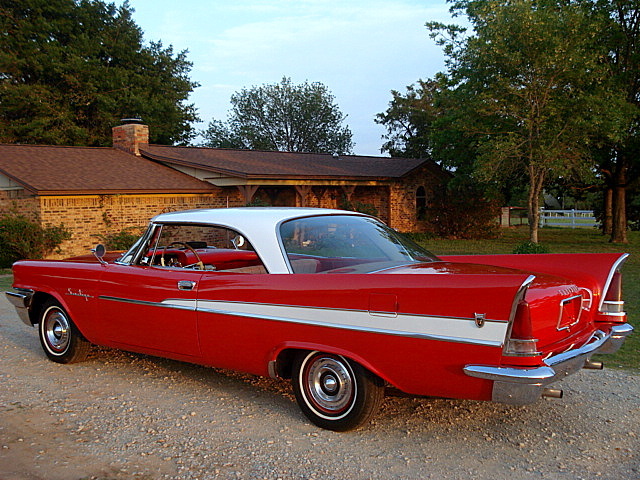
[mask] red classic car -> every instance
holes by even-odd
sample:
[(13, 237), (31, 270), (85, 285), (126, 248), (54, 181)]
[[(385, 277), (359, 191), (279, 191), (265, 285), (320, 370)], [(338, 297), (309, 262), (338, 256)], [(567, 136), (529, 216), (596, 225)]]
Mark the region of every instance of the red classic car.
[(589, 360), (593, 354), (616, 352), (632, 329), (626, 321), (621, 294), (620, 268), (627, 254), (492, 255), (436, 257), (369, 216), (353, 212), (303, 208), (233, 208), (164, 213), (153, 218), (146, 233), (124, 254), (106, 254), (100, 245), (92, 255), (57, 261), (18, 261), (14, 266), (14, 290), (6, 293), (26, 325), (36, 325), (45, 354), (55, 362), (68, 363), (85, 359), (90, 343), (272, 377), (291, 378), (297, 402), (306, 416), (319, 427), (341, 431), (354, 428), (369, 420), (382, 401), (386, 385), (407, 394), (527, 404), (543, 395), (560, 396), (561, 391), (546, 386), (581, 368), (601, 368), (603, 364)]

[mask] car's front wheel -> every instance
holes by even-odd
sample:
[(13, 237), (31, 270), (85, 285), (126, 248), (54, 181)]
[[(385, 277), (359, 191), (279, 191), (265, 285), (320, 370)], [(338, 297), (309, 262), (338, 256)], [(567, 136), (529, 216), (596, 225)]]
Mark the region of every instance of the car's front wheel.
[(64, 364), (82, 361), (86, 358), (90, 350), (90, 344), (81, 334), (63, 307), (52, 299), (44, 304), (41, 310), (39, 320), (39, 336), (41, 344), (45, 353), (49, 359), (55, 362)]
[(347, 359), (342, 356), (315, 351), (301, 353), (294, 359), (292, 380), (293, 388), (298, 405), (306, 416), (317, 426), (334, 431), (344, 431), (356, 428), (367, 422), (377, 411), (384, 397), (384, 384), (382, 380), (358, 364)]

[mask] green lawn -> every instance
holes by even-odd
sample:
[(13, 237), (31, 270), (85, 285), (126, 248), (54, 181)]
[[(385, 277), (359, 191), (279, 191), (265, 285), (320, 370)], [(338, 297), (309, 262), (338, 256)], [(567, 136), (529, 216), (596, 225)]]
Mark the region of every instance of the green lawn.
[(6, 274), (1, 274), (0, 279), (0, 293), (11, 289), (12, 280), (12, 276), (3, 276)]
[[(595, 229), (577, 229), (545, 228), (540, 230), (539, 239), (541, 243), (547, 245), (552, 253), (585, 253), (626, 252), (632, 254), (623, 267), (624, 295), (629, 322), (635, 327), (636, 331), (632, 336), (628, 337), (623, 348), (618, 353), (611, 355), (604, 355), (599, 358), (609, 366), (617, 366), (627, 368), (640, 369), (640, 232), (629, 232), (629, 244), (612, 244), (607, 241), (608, 238)], [(511, 253), (514, 248), (528, 239), (528, 228), (524, 226), (515, 228), (504, 229), (500, 238), (493, 240), (450, 240), (437, 238), (420, 241), (421, 244), (437, 255), (458, 254), (498, 254)]]

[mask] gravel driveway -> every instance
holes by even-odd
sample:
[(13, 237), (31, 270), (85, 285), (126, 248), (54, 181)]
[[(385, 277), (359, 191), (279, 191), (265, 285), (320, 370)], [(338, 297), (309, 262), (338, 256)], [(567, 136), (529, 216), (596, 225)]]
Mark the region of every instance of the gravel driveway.
[(3, 295), (0, 304), (0, 480), (158, 479), (438, 479), (640, 479), (640, 375), (621, 371), (583, 371), (563, 383), (564, 400), (542, 400), (532, 406), (516, 407), (489, 403), (421, 398), (389, 398), (368, 428), (344, 434), (321, 430), (307, 422), (295, 404), (289, 383), (96, 347), (88, 362), (64, 366), (48, 361), (41, 350), (36, 331), (21, 323)]

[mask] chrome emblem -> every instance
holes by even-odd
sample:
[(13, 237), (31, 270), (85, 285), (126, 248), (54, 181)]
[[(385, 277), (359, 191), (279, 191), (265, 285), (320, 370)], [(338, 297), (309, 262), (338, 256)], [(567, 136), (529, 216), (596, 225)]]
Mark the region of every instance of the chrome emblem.
[(483, 314), (476, 313), (474, 314), (475, 318), (475, 322), (476, 326), (480, 328), (484, 326), (486, 318), (486, 314), (482, 313)]

